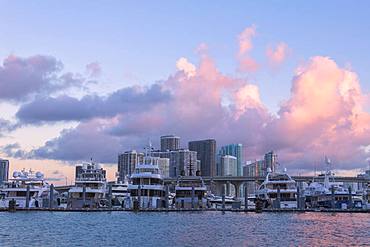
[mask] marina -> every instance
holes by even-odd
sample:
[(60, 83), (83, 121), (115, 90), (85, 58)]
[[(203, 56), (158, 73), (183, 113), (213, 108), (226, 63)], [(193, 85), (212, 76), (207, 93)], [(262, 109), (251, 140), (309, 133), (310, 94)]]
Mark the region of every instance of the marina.
[(47, 211), (70, 212), (109, 212), (113, 211), (174, 212), (197, 211), (250, 212), (361, 212), (366, 213), (370, 212), (369, 201), (369, 176), (364, 174), (366, 183), (361, 182), (357, 187), (362, 189), (352, 190), (351, 186), (346, 186), (341, 182), (335, 181), (335, 177), (329, 169), (322, 175), (317, 176), (317, 181), (323, 177), (323, 181), (297, 182), (285, 171), (280, 172), (268, 170), (267, 174), (263, 182), (254, 184), (258, 187), (254, 193), (248, 193), (248, 183), (244, 187), (244, 197), (231, 196), (226, 194), (225, 185), (221, 187), (221, 193), (210, 183), (206, 183), (201, 176), (178, 176), (176, 183), (166, 183), (159, 168), (158, 159), (152, 158), (149, 152), (140, 164), (137, 164), (131, 176), (123, 181), (106, 182), (106, 172), (100, 164), (91, 161), (76, 166), (76, 184), (67, 188), (50, 185), (45, 180), (42, 173), (23, 170), (19, 172), (14, 172), (13, 177), (0, 188), (0, 211)]

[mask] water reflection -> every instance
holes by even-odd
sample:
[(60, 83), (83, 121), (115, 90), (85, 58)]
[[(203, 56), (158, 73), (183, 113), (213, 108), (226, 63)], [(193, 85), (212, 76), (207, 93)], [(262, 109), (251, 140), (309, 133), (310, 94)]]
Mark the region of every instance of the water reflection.
[(9, 213), (0, 213), (1, 224), (0, 231), (0, 246), (143, 246), (295, 246), (370, 246), (370, 214), (339, 214), (315, 213), (264, 213), (260, 214), (248, 213), (234, 213), (228, 212), (224, 215), (219, 212), (193, 213), (136, 213), (124, 212), (102, 213), (74, 213), (42, 212), (18, 212), (13, 214)]

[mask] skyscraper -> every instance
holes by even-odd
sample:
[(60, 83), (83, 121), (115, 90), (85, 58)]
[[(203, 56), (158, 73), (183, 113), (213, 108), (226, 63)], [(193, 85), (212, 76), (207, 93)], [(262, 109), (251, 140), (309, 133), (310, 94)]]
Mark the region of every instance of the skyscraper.
[(165, 135), (160, 137), (161, 147), (161, 151), (167, 151), (178, 150), (180, 147), (180, 137), (173, 135)]
[(169, 177), (170, 165), (170, 160), (169, 158), (153, 157), (152, 158), (152, 162), (153, 160), (154, 164), (158, 165), (159, 168), (162, 176), (166, 178)]
[(224, 176), (237, 176), (237, 158), (234, 156), (229, 155), (225, 155), (221, 157), (221, 165), (222, 171), (221, 175)]
[(264, 159), (266, 167), (271, 169), (272, 172), (275, 172), (276, 171), (277, 159), (277, 154), (276, 154), (272, 151), (269, 152), (264, 155)]
[(119, 180), (122, 181), (124, 180), (125, 176), (129, 176), (133, 173), (135, 168), (138, 163), (142, 163), (144, 159), (144, 153), (140, 153), (135, 150), (130, 150), (132, 151), (127, 151), (119, 155), (118, 156), (118, 166)]
[(201, 176), (215, 176), (216, 174), (216, 140), (212, 139), (207, 139), (209, 140), (190, 141), (188, 145), (189, 146), (189, 150), (198, 152), (197, 153), (197, 159), (200, 160), (201, 164), (200, 163), (201, 169)]
[(2, 184), (7, 181), (8, 181), (9, 175), (9, 160), (6, 160), (0, 159), (0, 184)]
[(155, 151), (151, 152), (151, 155), (155, 157), (168, 158), (169, 160), (169, 176), (172, 177), (176, 177), (180, 175), (189, 176), (194, 176), (199, 169), (199, 163), (197, 160), (197, 153), (193, 151), (191, 151), (187, 149), (177, 149), (179, 150), (169, 151)]
[[(221, 162), (221, 157), (225, 155), (228, 155), (235, 156), (237, 160), (237, 175), (235, 176), (242, 176), (243, 174), (243, 170), (242, 166), (243, 162), (243, 145), (241, 144), (230, 144), (228, 145), (222, 146), (219, 151), (219, 156), (218, 154), (219, 159), (218, 160), (220, 166)], [(217, 175), (220, 175), (221, 170), (220, 168), (218, 172), (219, 174)]]
[(245, 166), (244, 165), (243, 175), (246, 176), (256, 176), (254, 177), (262, 176), (266, 176), (268, 172), (269, 168), (272, 172), (276, 172), (276, 165), (278, 164), (277, 159), (277, 154), (275, 154), (272, 150), (264, 155), (264, 159), (260, 160), (257, 160)]

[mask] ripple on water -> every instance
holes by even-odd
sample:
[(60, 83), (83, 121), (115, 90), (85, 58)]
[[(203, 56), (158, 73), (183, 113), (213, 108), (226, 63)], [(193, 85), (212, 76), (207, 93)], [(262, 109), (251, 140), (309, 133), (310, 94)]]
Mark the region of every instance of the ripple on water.
[(223, 214), (219, 212), (171, 213), (143, 213), (121, 212), (103, 213), (51, 212), (24, 212), (10, 213), (2, 212), (0, 216), (2, 226), (0, 228), (0, 246), (139, 246), (268, 246), (347, 246), (351, 245), (360, 246), (370, 246), (370, 214), (292, 213), (265, 213), (261, 214), (247, 213), (229, 213)]

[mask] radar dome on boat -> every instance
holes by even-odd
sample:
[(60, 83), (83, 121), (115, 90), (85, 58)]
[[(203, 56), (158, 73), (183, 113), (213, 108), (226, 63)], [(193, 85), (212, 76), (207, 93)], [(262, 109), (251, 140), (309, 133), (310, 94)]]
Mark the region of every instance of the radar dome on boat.
[(83, 163), (83, 166), (82, 166), (84, 170), (87, 170), (88, 166), (88, 164), (87, 163)]
[(20, 176), (22, 174), (20, 172), (16, 171), (13, 172), (13, 177), (16, 178)]
[(283, 170), (285, 174), (287, 172), (287, 168), (285, 168)]
[(22, 171), (19, 176), (25, 178), (28, 176), (28, 172), (24, 171)]
[(36, 172), (36, 174), (35, 174), (37, 178), (43, 178), (44, 176), (44, 174), (40, 172)]

